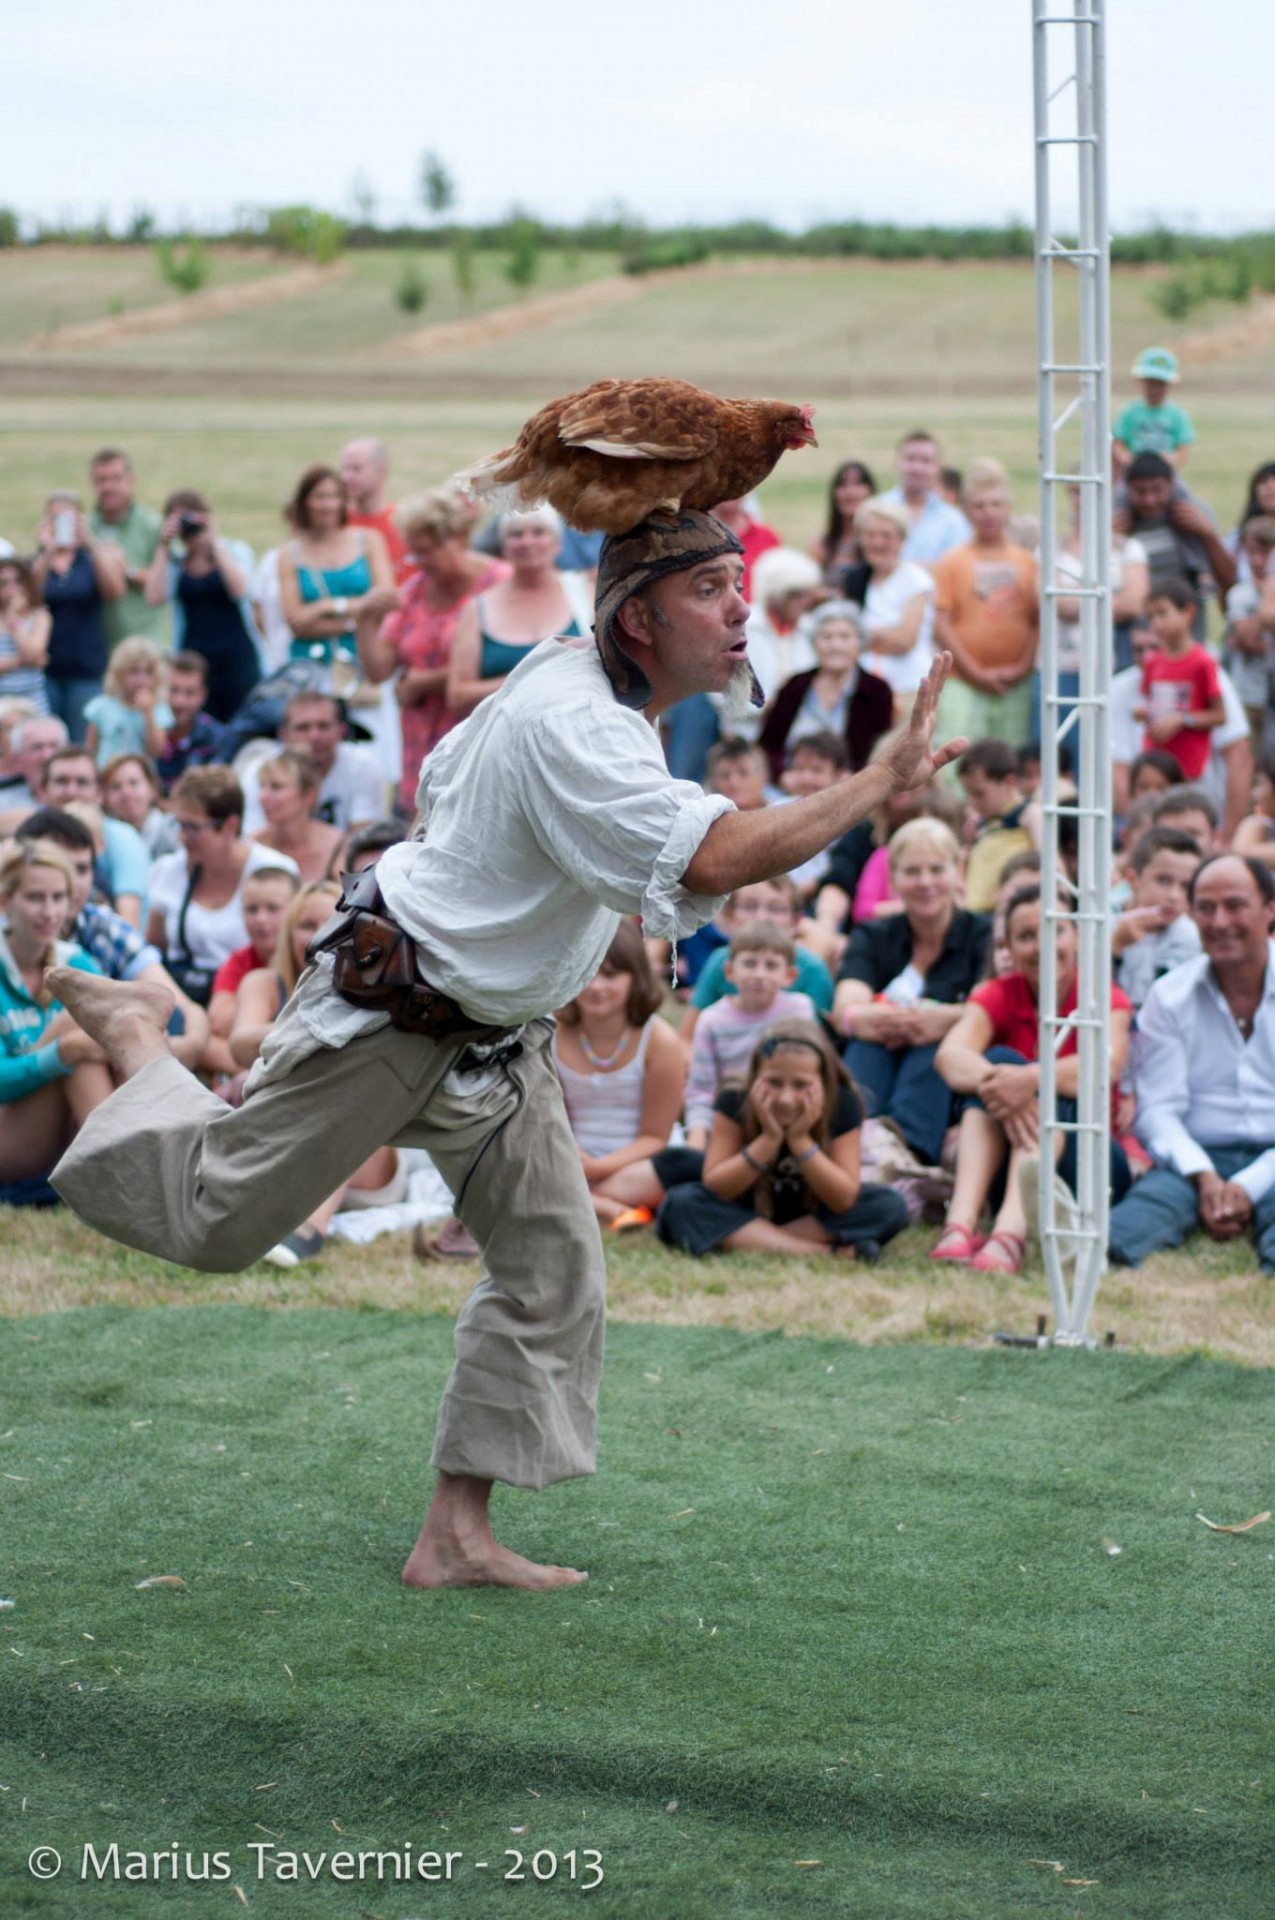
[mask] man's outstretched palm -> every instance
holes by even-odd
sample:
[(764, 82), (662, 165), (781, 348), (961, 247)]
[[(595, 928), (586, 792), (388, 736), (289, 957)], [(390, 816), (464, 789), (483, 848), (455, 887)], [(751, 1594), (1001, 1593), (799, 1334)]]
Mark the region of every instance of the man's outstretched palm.
[(932, 743), (940, 694), (953, 668), (953, 656), (945, 651), (936, 657), (919, 688), (905, 728), (882, 759), (895, 778), (896, 790), (902, 791), (926, 785), (944, 768), (965, 752), (970, 743), (965, 737), (958, 737), (936, 748)]

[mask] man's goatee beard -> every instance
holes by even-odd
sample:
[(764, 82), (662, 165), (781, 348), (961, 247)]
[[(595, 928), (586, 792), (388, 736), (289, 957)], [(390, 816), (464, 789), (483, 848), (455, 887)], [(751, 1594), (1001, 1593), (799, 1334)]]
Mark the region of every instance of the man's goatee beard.
[(755, 710), (752, 704), (753, 676), (751, 667), (746, 658), (741, 660), (733, 667), (730, 678), (722, 695), (722, 716), (730, 724), (737, 725), (747, 719)]

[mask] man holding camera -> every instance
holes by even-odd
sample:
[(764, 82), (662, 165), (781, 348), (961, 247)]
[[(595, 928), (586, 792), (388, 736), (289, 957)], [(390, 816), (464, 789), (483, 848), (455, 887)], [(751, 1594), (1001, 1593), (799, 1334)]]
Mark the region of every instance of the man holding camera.
[(135, 475), (129, 458), (121, 449), (105, 447), (90, 462), (90, 478), (95, 503), (87, 521), (96, 539), (120, 547), (127, 567), (125, 595), (103, 607), (108, 651), (126, 637), (143, 636), (166, 648), (171, 644), (168, 606), (149, 604), (145, 596), (145, 581), (160, 542), (161, 515), (142, 505), (134, 498)]

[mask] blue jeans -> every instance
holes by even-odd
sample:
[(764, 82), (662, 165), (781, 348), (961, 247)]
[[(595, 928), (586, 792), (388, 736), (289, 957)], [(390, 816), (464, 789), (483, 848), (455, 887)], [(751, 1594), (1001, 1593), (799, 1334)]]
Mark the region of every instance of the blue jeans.
[(84, 716), (84, 708), (102, 689), (102, 677), (80, 677), (59, 678), (46, 673), (46, 680), (50, 712), (65, 721), (71, 744), (81, 745), (85, 738), (87, 726)]
[(933, 1066), (938, 1044), (892, 1049), (873, 1042), (851, 1038), (843, 1056), (850, 1073), (867, 1096), (868, 1112), (895, 1121), (908, 1145), (927, 1165), (937, 1165), (952, 1110), (952, 1094)]
[[(1141, 1178), (1110, 1213), (1109, 1256), (1117, 1264), (1137, 1267), (1149, 1253), (1179, 1246), (1201, 1225), (1195, 1184), (1169, 1167), (1157, 1166)], [(1252, 1208), (1259, 1260), (1265, 1272), (1275, 1272), (1275, 1187), (1270, 1188)], [(1215, 1170), (1225, 1181), (1232, 1178), (1264, 1150), (1264, 1145), (1210, 1146), (1207, 1150)]]
[(671, 774), (676, 778), (703, 782), (708, 753), (719, 737), (718, 713), (706, 695), (694, 694), (673, 705), (662, 715), (661, 726), (664, 734), (666, 759)]

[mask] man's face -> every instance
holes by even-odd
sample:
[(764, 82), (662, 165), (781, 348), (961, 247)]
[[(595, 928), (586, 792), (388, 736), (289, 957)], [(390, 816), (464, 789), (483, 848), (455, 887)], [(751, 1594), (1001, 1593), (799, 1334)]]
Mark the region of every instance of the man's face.
[(898, 451), (897, 468), (899, 479), (905, 494), (913, 498), (929, 494), (937, 489), (941, 468), (941, 460), (938, 448), (931, 440), (919, 438), (905, 441)]
[(330, 771), (334, 761), (342, 730), (340, 719), (330, 702), (324, 701), (298, 705), (288, 716), (281, 731), (280, 737), (284, 745), (307, 750), (315, 759), (323, 773)]
[(1135, 520), (1150, 523), (1158, 522), (1166, 516), (1172, 492), (1173, 482), (1171, 478), (1155, 475), (1129, 481), (1127, 489), (1129, 501)]
[(111, 521), (124, 517), (131, 505), (134, 479), (131, 468), (125, 460), (115, 459), (100, 463), (92, 469), (91, 480), (98, 509), (104, 519)]
[(1219, 970), (1245, 963), (1256, 964), (1265, 954), (1270, 929), (1271, 909), (1263, 900), (1254, 877), (1243, 860), (1229, 855), (1212, 862), (1200, 875), (1196, 883), (1192, 911), (1205, 953)]
[(198, 674), (170, 669), (167, 697), (177, 727), (182, 730), (201, 712), (206, 692), (204, 680)]
[[(673, 699), (695, 692), (735, 693), (749, 684), (745, 630), (749, 609), (741, 591), (743, 568), (738, 556), (728, 555), (667, 576), (655, 584), (636, 610), (649, 643), (654, 665), (672, 690)], [(642, 663), (642, 649), (636, 657)]]
[(13, 765), (34, 794), (39, 791), (43, 770), (51, 756), (65, 743), (61, 729), (55, 721), (37, 720), (28, 721), (24, 729), (22, 747), (12, 755)]
[(56, 760), (47, 769), (40, 797), (48, 807), (63, 807), (70, 801), (97, 803), (98, 795), (98, 779), (93, 759), (87, 755), (76, 755)]

